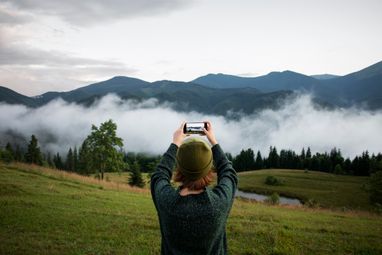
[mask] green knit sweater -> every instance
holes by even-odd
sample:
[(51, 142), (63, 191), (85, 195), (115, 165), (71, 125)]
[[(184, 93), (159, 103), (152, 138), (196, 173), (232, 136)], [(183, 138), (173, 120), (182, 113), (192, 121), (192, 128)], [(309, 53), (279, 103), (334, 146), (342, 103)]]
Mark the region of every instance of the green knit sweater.
[(180, 188), (176, 189), (170, 185), (172, 173), (175, 163), (175, 159), (178, 148), (176, 144), (171, 144), (151, 178), (151, 194), (158, 214), (162, 239), (161, 244), (161, 254), (171, 255), (174, 254), (198, 254), (202, 255), (211, 254), (227, 254), (226, 223), (233, 202), (238, 180), (237, 175), (230, 162), (218, 144), (212, 147), (213, 157), (218, 179), (217, 185), (213, 188), (206, 187), (203, 193), (184, 196), (179, 195)]

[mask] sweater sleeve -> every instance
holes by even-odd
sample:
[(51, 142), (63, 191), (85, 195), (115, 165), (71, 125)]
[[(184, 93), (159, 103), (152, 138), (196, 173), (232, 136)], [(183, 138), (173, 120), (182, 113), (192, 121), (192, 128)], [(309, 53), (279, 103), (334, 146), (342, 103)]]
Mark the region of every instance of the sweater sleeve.
[(219, 144), (216, 144), (212, 149), (215, 166), (217, 170), (217, 186), (213, 189), (216, 194), (223, 199), (224, 199), (230, 204), (232, 203), (234, 198), (236, 189), (237, 189), (238, 179), (237, 174), (232, 165), (232, 164), (224, 153)]
[(158, 200), (161, 194), (168, 192), (173, 190), (171, 183), (172, 172), (175, 164), (175, 160), (177, 149), (178, 151), (178, 146), (172, 143), (164, 154), (154, 173), (153, 173), (151, 177), (151, 181), (150, 185), (152, 197), (155, 205), (158, 209)]

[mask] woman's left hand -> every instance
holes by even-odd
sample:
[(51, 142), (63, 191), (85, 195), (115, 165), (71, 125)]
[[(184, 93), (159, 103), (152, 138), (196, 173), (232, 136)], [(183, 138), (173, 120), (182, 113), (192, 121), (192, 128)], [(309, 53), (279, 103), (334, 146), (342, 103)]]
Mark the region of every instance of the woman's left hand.
[(182, 143), (184, 139), (186, 136), (187, 135), (183, 133), (183, 130), (185, 123), (184, 121), (179, 128), (174, 132), (173, 137), (173, 143), (177, 145), (179, 147)]

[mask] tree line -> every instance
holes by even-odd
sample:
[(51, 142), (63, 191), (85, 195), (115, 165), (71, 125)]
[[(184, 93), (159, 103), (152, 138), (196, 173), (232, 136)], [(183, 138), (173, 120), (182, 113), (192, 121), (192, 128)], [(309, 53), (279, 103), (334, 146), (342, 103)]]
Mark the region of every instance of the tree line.
[(153, 156), (140, 153), (127, 153), (123, 151), (123, 140), (116, 135), (117, 125), (111, 120), (102, 123), (99, 127), (92, 125), (91, 132), (83, 142), (79, 148), (75, 147), (70, 147), (66, 155), (62, 156), (58, 152), (52, 155), (51, 152), (43, 153), (38, 144), (38, 140), (36, 136), (32, 134), (31, 139), (27, 145), (23, 147), (18, 145), (13, 146), (8, 142), (4, 148), (0, 148), (0, 160), (7, 162), (17, 161), (73, 172), (83, 175), (95, 175), (97, 178), (104, 179), (104, 172), (115, 172), (126, 171), (130, 172), (129, 184), (141, 187), (143, 187), (144, 183), (141, 172), (152, 172), (160, 160), (160, 156)]
[(356, 156), (352, 159), (343, 157), (340, 149), (334, 148), (329, 152), (319, 153), (312, 155), (310, 147), (305, 150), (305, 147), (299, 154), (292, 150), (286, 150), (282, 149), (279, 153), (275, 146), (271, 146), (267, 156), (262, 156), (261, 151), (254, 152), (250, 147), (246, 150), (242, 150), (239, 154), (234, 157), (231, 154), (227, 153), (227, 157), (233, 162), (234, 168), (238, 171), (245, 171), (270, 168), (293, 169), (303, 169), (327, 172), (337, 174), (342, 174), (362, 176), (368, 176), (378, 171), (382, 170), (382, 154), (380, 153), (370, 155), (368, 151)]
[[(30, 141), (27, 146), (21, 147), (19, 145), (13, 146), (8, 142), (4, 148), (0, 148), (0, 159), (7, 162), (16, 161), (37, 164), (61, 170), (69, 171), (84, 175), (89, 175), (94, 174), (103, 180), (105, 172), (128, 171), (134, 176), (132, 184), (138, 183), (138, 186), (142, 186), (141, 177), (141, 172), (146, 172), (150, 173), (154, 171), (162, 156), (154, 156), (141, 153), (127, 153), (122, 149), (123, 145), (123, 140), (116, 135), (117, 125), (111, 120), (101, 123), (99, 127), (92, 125), (91, 132), (78, 148), (76, 146), (69, 148), (68, 152), (64, 155), (60, 155), (58, 152), (52, 155), (51, 152), (42, 153), (38, 144), (37, 136), (32, 135)], [(291, 169), (303, 169), (327, 172), (331, 173), (364, 176), (368, 176), (378, 171), (382, 170), (382, 154), (380, 153), (371, 155), (366, 151), (352, 159), (343, 157), (340, 149), (334, 148), (329, 152), (312, 154), (310, 147), (302, 149), (300, 153), (290, 150), (281, 149), (279, 153), (275, 146), (271, 146), (267, 156), (263, 156), (260, 151), (255, 152), (250, 148), (242, 150), (236, 157), (227, 152), (227, 157), (233, 162), (234, 168), (238, 171), (243, 171), (272, 168)]]

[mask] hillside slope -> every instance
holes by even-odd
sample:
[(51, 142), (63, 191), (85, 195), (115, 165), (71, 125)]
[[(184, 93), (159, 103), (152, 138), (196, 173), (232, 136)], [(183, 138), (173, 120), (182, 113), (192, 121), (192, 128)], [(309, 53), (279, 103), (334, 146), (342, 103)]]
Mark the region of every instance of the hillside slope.
[[(367, 209), (371, 209), (368, 195), (363, 187), (367, 184), (369, 177), (351, 176), (337, 175), (323, 172), (285, 169), (266, 169), (238, 173), (241, 178), (239, 186), (239, 190), (270, 194), (274, 192), (290, 197), (298, 198), (303, 201), (307, 202), (310, 200), (324, 207), (337, 208)], [(275, 186), (265, 184), (266, 176), (273, 176), (283, 183)]]
[(24, 105), (30, 107), (34, 107), (38, 105), (38, 104), (34, 98), (31, 98), (18, 93), (8, 88), (0, 86), (0, 104), (1, 102), (9, 104), (15, 104)]
[[(0, 254), (159, 254), (160, 246), (160, 232), (156, 213), (149, 192), (129, 189), (126, 185), (103, 182), (99, 183), (90, 177), (83, 177), (61, 171), (47, 169), (21, 164), (4, 165), (0, 162)], [(227, 224), (228, 249), (230, 254), (382, 254), (382, 217), (363, 212), (354, 212), (350, 213), (300, 208), (272, 206), (236, 200)]]

